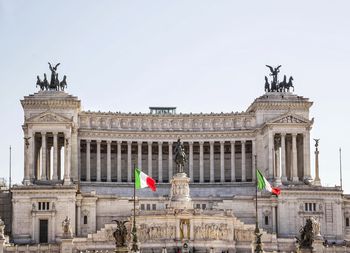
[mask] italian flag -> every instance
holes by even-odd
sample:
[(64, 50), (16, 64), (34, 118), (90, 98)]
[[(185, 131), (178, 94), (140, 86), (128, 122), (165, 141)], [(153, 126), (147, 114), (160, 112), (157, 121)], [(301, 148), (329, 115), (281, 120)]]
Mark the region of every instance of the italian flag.
[(258, 169), (257, 172), (257, 187), (259, 191), (266, 190), (271, 193), (278, 196), (279, 195), (281, 191), (280, 189), (276, 187), (272, 187), (265, 177), (262, 174)]
[(144, 173), (140, 170), (136, 168), (135, 169), (135, 183), (136, 189), (139, 189), (149, 187), (152, 191), (156, 191), (156, 184), (155, 180)]

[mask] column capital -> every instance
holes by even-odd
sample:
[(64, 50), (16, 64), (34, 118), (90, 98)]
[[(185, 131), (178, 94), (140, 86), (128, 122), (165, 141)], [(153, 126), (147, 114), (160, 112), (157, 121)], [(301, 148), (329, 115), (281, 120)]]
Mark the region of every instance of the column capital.
[(148, 145), (152, 145), (153, 143), (153, 141), (147, 141)]
[(286, 135), (287, 134), (283, 132), (279, 134), (281, 134), (281, 137), (285, 137)]
[(209, 141), (210, 146), (214, 145), (214, 141)]
[(173, 145), (173, 141), (169, 141), (168, 144), (169, 145)]
[(128, 140), (130, 141), (127, 141), (127, 144), (130, 145), (132, 144), (132, 141)]
[(117, 140), (117, 144), (120, 145), (121, 145), (122, 141), (121, 140)]
[(222, 145), (226, 142), (222, 140), (221, 140), (220, 143), (220, 145)]
[(188, 141), (189, 145), (193, 145), (194, 142), (192, 141)]
[(157, 142), (159, 146), (163, 144), (163, 141), (159, 141)]
[(139, 145), (142, 145), (143, 142), (141, 141), (137, 141), (138, 146)]
[(236, 141), (232, 140), (230, 142), (231, 144), (235, 144)]
[(86, 143), (91, 143), (91, 141), (92, 140), (88, 139), (87, 138)]
[(111, 144), (112, 141), (110, 140), (106, 140), (107, 145), (108, 144)]
[(292, 137), (296, 137), (297, 135), (297, 133), (291, 133), (292, 135)]
[(57, 136), (58, 134), (57, 130), (56, 132), (53, 132), (53, 136)]
[(199, 141), (199, 145), (202, 146), (203, 146), (204, 142), (205, 141)]
[(100, 140), (96, 140), (96, 143), (99, 144), (103, 141)]
[(41, 132), (41, 135), (44, 136), (46, 135), (46, 132)]
[(246, 143), (246, 140), (241, 140), (241, 143), (242, 145)]

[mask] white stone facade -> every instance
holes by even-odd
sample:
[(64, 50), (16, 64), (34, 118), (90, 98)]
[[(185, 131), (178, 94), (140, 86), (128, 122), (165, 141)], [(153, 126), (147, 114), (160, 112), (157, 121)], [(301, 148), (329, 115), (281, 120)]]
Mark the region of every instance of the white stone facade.
[[(330, 242), (339, 243), (350, 239), (350, 198), (337, 187), (324, 187), (311, 184), (310, 151), (310, 131), (314, 122), (309, 115), (309, 108), (313, 105), (308, 99), (288, 92), (267, 93), (256, 99), (245, 112), (238, 113), (204, 114), (141, 114), (82, 111), (79, 99), (60, 91), (40, 91), (33, 95), (27, 96), (21, 101), (25, 118), (23, 126), (25, 140), (24, 147), (25, 156), (23, 185), (13, 188), (13, 213), (12, 238), (15, 243), (50, 243), (54, 245), (62, 242), (62, 222), (67, 215), (71, 220), (73, 235), (73, 249), (82, 250), (98, 249), (103, 250), (113, 250), (113, 238), (111, 234), (116, 225), (111, 220), (132, 218), (133, 170), (134, 164), (158, 181), (158, 190), (154, 193), (146, 189), (137, 191), (137, 219), (141, 249), (159, 252), (164, 247), (175, 250), (185, 240), (200, 253), (212, 247), (214, 251), (245, 252), (250, 251), (255, 221), (255, 168), (259, 168), (272, 183), (281, 187), (282, 193), (278, 198), (265, 193), (259, 193), (258, 204), (258, 215), (259, 225), (264, 231), (264, 243), (267, 249), (290, 252), (295, 249), (294, 239), (307, 217), (313, 216), (320, 221), (322, 236)], [(189, 159), (185, 170), (190, 182), (190, 200), (193, 211), (187, 208), (176, 211), (171, 202), (171, 181), (176, 172), (176, 166), (173, 160), (173, 149), (180, 136)]]

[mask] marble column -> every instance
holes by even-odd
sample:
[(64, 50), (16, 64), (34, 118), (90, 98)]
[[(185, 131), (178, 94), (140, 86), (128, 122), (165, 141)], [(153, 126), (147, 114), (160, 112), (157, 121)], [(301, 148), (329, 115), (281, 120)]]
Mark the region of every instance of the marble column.
[(97, 140), (96, 143), (97, 143), (97, 147), (96, 162), (97, 171), (96, 176), (97, 174), (96, 179), (97, 177), (96, 181), (100, 182), (101, 180), (101, 140)]
[(319, 139), (317, 142), (316, 140), (315, 149), (316, 147), (315, 154), (315, 176), (314, 183), (312, 183), (316, 186), (321, 186), (321, 181), (319, 175), (319, 152), (318, 147), (319, 143), (318, 145)]
[(30, 176), (31, 180), (37, 179), (35, 175), (36, 167), (36, 136), (34, 131), (31, 136), (31, 143), (30, 160), (30, 171), (31, 169)]
[(235, 141), (231, 141), (231, 182), (235, 182), (236, 181), (235, 174)]
[(172, 178), (174, 173), (173, 170), (173, 142), (169, 142), (168, 145), (168, 166), (169, 170), (168, 168), (169, 174), (169, 183)]
[(285, 146), (286, 139), (286, 135), (285, 133), (281, 133), (281, 163), (282, 179), (281, 177), (282, 182), (286, 182), (287, 180), (286, 163), (286, 144)]
[(257, 156), (256, 151), (256, 141), (254, 140), (252, 140), (252, 181), (255, 181), (256, 179), (256, 161), (257, 163), (256, 158), (257, 160), (256, 154)]
[(202, 141), (200, 141), (199, 144), (200, 151), (199, 158), (199, 165), (200, 183), (203, 183), (204, 181), (204, 169), (203, 152), (203, 146), (204, 142)]
[(193, 141), (190, 141), (189, 144), (189, 172), (190, 182), (193, 182)]
[(127, 180), (128, 182), (132, 182), (132, 160), (131, 153), (132, 143), (133, 142), (129, 141), (127, 143)]
[(71, 172), (70, 168), (71, 164), (71, 139), (68, 135), (67, 137), (68, 134), (65, 134), (65, 162), (64, 179), (64, 185), (72, 184), (71, 183)]
[(76, 232), (77, 236), (80, 236), (81, 235), (81, 196), (79, 194), (77, 197), (78, 198), (78, 196), (80, 197), (79, 199), (77, 199), (76, 205), (77, 207), (77, 227)]
[(242, 162), (241, 160), (242, 164), (241, 166), (242, 168), (242, 182), (245, 182), (246, 180), (246, 144), (245, 146), (246, 142), (247, 141), (243, 140), (241, 142), (241, 146)]
[(150, 140), (148, 143), (148, 174), (151, 178), (152, 176), (152, 143)]
[(225, 168), (224, 151), (224, 143), (225, 143), (224, 141), (220, 141), (220, 180), (221, 182), (225, 182)]
[(298, 134), (294, 133), (292, 135), (292, 181), (294, 182), (298, 182), (299, 180), (297, 172), (297, 146), (296, 139), (297, 135)]
[(268, 134), (268, 176), (267, 178), (269, 179), (273, 178), (273, 157), (274, 153), (273, 150), (274, 140), (273, 142), (274, 137), (274, 133), (270, 132)]
[(215, 182), (214, 173), (214, 141), (211, 141), (209, 142), (210, 146), (210, 182)]
[(275, 233), (276, 233), (277, 229), (275, 228), (277, 228), (276, 215), (276, 208), (273, 204), (272, 209), (272, 232)]
[(279, 136), (276, 136), (274, 148), (274, 158), (275, 178), (275, 182), (274, 182), (277, 186), (281, 185), (281, 176), (280, 169), (281, 171), (280, 164), (280, 143), (281, 139), (279, 139)]
[(29, 185), (30, 183), (30, 148), (30, 144), (28, 134), (25, 134), (24, 141), (24, 177), (23, 184), (25, 185)]
[(59, 133), (55, 132), (53, 134), (53, 173), (52, 180), (58, 180), (58, 148), (58, 134)]
[(310, 134), (308, 130), (303, 134), (303, 145), (304, 153), (303, 151), (304, 157), (304, 179), (311, 179), (310, 161)]
[(122, 181), (121, 174), (121, 145), (122, 141), (117, 141), (117, 182), (121, 182)]
[(111, 182), (111, 140), (107, 140), (107, 182)]
[(41, 134), (42, 139), (42, 143), (41, 148), (42, 153), (41, 170), (41, 180), (46, 180), (47, 178), (46, 172), (47, 158), (47, 149), (46, 134), (47, 133), (43, 132)]
[(90, 155), (91, 147), (91, 140), (86, 140), (86, 181), (90, 181), (91, 179), (91, 163), (90, 165), (91, 161)]
[(138, 141), (137, 143), (138, 149), (138, 157), (137, 155), (138, 159), (138, 163), (137, 164), (139, 165), (137, 165), (139, 169), (142, 169), (142, 141)]
[(163, 173), (162, 156), (162, 146), (163, 142), (159, 141), (161, 142), (158, 142), (158, 180), (160, 183), (163, 182)]

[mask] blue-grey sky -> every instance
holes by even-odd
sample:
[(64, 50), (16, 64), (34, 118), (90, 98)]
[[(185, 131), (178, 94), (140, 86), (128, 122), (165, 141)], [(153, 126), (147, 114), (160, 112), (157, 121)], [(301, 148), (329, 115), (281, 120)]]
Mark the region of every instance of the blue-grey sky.
[(219, 112), (244, 111), (255, 98), (263, 94), (264, 76), (269, 74), (265, 64), (275, 65), (282, 64), (281, 74), (293, 75), (297, 94), (311, 99), (314, 103), (310, 113), (315, 120), (311, 138), (320, 138), (320, 160), (321, 180), (324, 185), (339, 185), (339, 146), (343, 152), (343, 178), (345, 191), (350, 194), (350, 172), (349, 167), (350, 143), (349, 132), (350, 84), (348, 75), (350, 68), (350, 1), (306, 1), (302, 0), (284, 1), (204, 1), (150, 1), (80, 1), (34, 1), (0, 0), (0, 111), (1, 119), (0, 130), (2, 134), (0, 145), (0, 177), (8, 177), (9, 145), (12, 145), (13, 181), (20, 182), (23, 177), (23, 135), (22, 131), (23, 113), (19, 100), (24, 96), (35, 92), (36, 75), (49, 72), (47, 62), (61, 62), (58, 73), (68, 75), (68, 92), (79, 97), (85, 110), (147, 112), (149, 106), (177, 106), (179, 112)]

